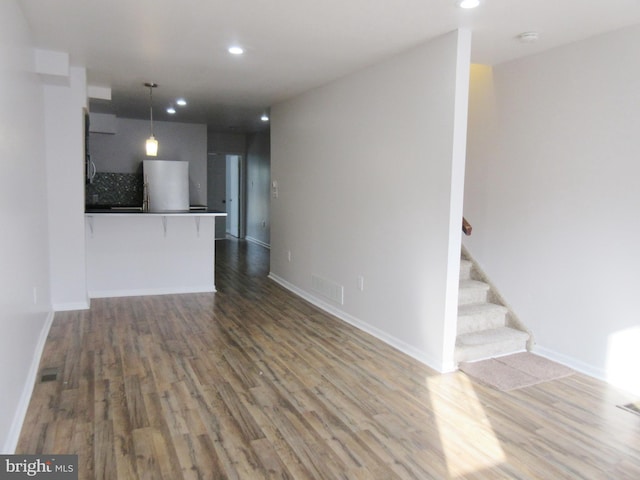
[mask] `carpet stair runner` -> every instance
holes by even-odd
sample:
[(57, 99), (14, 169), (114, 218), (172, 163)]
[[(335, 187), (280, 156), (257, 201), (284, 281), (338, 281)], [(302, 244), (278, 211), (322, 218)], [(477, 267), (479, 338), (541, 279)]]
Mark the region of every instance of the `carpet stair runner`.
[(529, 333), (517, 327), (510, 319), (510, 313), (507, 307), (497, 303), (497, 296), (493, 293), (489, 284), (480, 280), (472, 261), (463, 258), (461, 261), (457, 333), (455, 355), (455, 362), (469, 362), (526, 351), (530, 337)]

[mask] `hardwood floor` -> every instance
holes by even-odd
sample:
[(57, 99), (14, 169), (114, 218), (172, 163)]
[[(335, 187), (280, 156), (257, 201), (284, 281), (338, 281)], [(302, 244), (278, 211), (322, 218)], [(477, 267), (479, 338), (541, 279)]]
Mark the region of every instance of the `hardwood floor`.
[(40, 366), (60, 368), (59, 380), (36, 385), (16, 453), (78, 454), (80, 479), (452, 479), (456, 478), (517, 479), (640, 479), (640, 417), (615, 407), (632, 399), (594, 379), (579, 374), (505, 394), (471, 382), (462, 372), (440, 375), (381, 342), (320, 311), (268, 280), (268, 251), (254, 244), (226, 240), (217, 243), (217, 293), (93, 300), (90, 311), (56, 313)]

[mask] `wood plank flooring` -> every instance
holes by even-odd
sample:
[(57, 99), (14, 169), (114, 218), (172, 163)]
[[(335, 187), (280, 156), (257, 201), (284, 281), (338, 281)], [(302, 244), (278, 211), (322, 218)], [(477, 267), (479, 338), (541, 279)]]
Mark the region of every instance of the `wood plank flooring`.
[(640, 418), (615, 406), (634, 400), (596, 380), (579, 374), (505, 394), (473, 383), (462, 372), (440, 375), (379, 341), (322, 312), (268, 280), (268, 251), (254, 244), (227, 240), (217, 243), (217, 293), (92, 300), (91, 311), (56, 313), (40, 366), (60, 368), (59, 380), (36, 385), (16, 453), (78, 454), (80, 479), (460, 479), (640, 479)]

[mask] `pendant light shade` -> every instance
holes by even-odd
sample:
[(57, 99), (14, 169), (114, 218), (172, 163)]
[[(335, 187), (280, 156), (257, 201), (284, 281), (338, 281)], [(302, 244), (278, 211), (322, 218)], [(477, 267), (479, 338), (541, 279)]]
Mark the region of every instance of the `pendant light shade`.
[(146, 146), (146, 156), (157, 156), (158, 150), (158, 142), (154, 135), (153, 128), (153, 115), (152, 96), (153, 88), (156, 88), (158, 85), (154, 83), (145, 83), (144, 85), (149, 88), (150, 96), (150, 137), (146, 141), (145, 148)]
[(158, 148), (158, 142), (156, 138), (152, 135), (146, 141), (146, 155), (149, 156), (157, 156)]

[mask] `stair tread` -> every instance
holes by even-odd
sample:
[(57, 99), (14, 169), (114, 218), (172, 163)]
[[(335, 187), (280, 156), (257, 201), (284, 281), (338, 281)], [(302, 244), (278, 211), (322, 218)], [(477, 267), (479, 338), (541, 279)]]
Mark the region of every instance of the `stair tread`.
[(470, 288), (488, 290), (490, 289), (490, 285), (485, 282), (469, 279), (463, 279), (459, 281), (459, 288), (461, 289), (466, 288)]
[(527, 340), (530, 335), (526, 332), (514, 329), (510, 327), (501, 327), (497, 328), (489, 329), (457, 335), (456, 345), (460, 347), (467, 346), (475, 346), (487, 344), (497, 343), (510, 340)]
[(459, 282), (458, 311), (457, 333), (454, 357), (456, 362), (471, 361), (525, 351), (531, 335), (527, 332), (506, 326), (508, 321), (509, 310), (505, 305), (491, 303), (493, 288), (486, 282), (474, 279), (474, 264), (472, 260), (461, 258)]
[(509, 310), (504, 306), (492, 303), (484, 303), (477, 303), (462, 305), (458, 306), (458, 316), (463, 316), (467, 315), (480, 314), (488, 312), (498, 311), (501, 313), (505, 313)]

